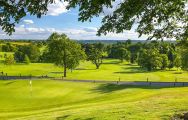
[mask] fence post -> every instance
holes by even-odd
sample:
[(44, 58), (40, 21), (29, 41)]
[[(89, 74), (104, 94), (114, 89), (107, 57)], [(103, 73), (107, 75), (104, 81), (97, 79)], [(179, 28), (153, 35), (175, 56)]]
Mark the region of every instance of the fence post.
[(8, 74), (6, 72), (6, 78), (8, 81)]

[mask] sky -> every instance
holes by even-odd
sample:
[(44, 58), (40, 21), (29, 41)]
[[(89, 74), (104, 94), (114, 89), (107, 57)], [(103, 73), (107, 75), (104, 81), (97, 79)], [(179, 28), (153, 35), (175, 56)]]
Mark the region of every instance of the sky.
[[(120, 34), (110, 33), (105, 36), (104, 35), (100, 36), (96, 36), (97, 31), (100, 27), (102, 18), (105, 15), (101, 15), (98, 17), (94, 17), (91, 22), (83, 22), (83, 23), (78, 21), (78, 8), (73, 9), (69, 10), (66, 9), (67, 3), (56, 0), (56, 3), (49, 5), (47, 15), (42, 16), (40, 19), (35, 16), (30, 16), (29, 14), (21, 20), (19, 24), (16, 25), (15, 29), (16, 31), (10, 36), (5, 33), (0, 29), (0, 39), (47, 39), (53, 32), (64, 33), (70, 38), (72, 39), (79, 40), (125, 40), (129, 39), (134, 40), (144, 40), (148, 37), (147, 36), (143, 36), (139, 38), (138, 37), (138, 33), (136, 33), (134, 28), (134, 26), (132, 30), (128, 31), (124, 31), (124, 32)], [(115, 8), (109, 9), (105, 8), (105, 13), (110, 14), (114, 9)], [(120, 0), (116, 0), (114, 4), (117, 8), (117, 4), (122, 1)]]

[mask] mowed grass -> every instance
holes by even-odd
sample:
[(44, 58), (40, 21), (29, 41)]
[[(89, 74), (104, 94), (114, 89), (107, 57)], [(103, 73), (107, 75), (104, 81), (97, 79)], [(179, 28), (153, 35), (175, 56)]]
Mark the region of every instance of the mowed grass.
[[(139, 67), (138, 65), (134, 64), (129, 64), (125, 62), (120, 64), (119, 60), (113, 59), (106, 59), (99, 69), (96, 69), (94, 64), (88, 61), (82, 62), (72, 73), (69, 69), (67, 75), (68, 77), (65, 79), (84, 80), (113, 80), (130, 81), (146, 81), (148, 77), (149, 82), (150, 81), (176, 81), (174, 80), (188, 82), (188, 72), (178, 70), (175, 68), (171, 70), (163, 70), (153, 71), (149, 72)], [(14, 75), (19, 76), (19, 74), (23, 75), (27, 75), (38, 76), (47, 75), (53, 77), (62, 77), (63, 75), (63, 68), (58, 67), (52, 64), (46, 63), (32, 63), (28, 65), (24, 64), (17, 64), (8, 66), (6, 65), (0, 64), (0, 71), (3, 71), (4, 73), (8, 73), (8, 75)]]
[(31, 94), (29, 85), (29, 81), (25, 80), (0, 80), (0, 119), (38, 120), (131, 120), (153, 120), (168, 119), (176, 113), (180, 113), (188, 111), (188, 87), (174, 87), (170, 88), (150, 87), (129, 86), (108, 84), (86, 83), (67, 82), (48, 80), (33, 80), (32, 94)]

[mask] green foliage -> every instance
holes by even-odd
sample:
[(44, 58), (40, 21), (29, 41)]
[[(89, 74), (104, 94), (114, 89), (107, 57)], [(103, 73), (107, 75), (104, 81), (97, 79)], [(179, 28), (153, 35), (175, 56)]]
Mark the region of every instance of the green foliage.
[(14, 56), (13, 55), (9, 55), (5, 57), (5, 59), (4, 63), (7, 65), (11, 65), (15, 63)]
[(182, 69), (187, 70), (188, 70), (188, 49), (187, 48), (181, 51), (183, 52), (181, 53), (182, 55)]
[(169, 66), (169, 62), (168, 58), (166, 54), (161, 54), (160, 56), (162, 59), (161, 63), (162, 63), (161, 69), (163, 69), (163, 70), (167, 68)]
[(0, 7), (1, 18), (0, 19), (0, 26), (2, 26), (2, 29), (10, 35), (16, 30), (14, 28), (16, 23), (19, 23), (22, 18), (26, 16), (27, 13), (31, 15), (35, 15), (39, 18), (42, 16), (40, 15), (46, 14), (47, 10), (48, 10), (47, 8), (48, 4), (50, 4), (54, 2), (55, 1), (50, 0), (40, 1), (33, 0), (25, 1), (19, 0), (15, 1), (9, 0), (1, 0)]
[(161, 58), (158, 50), (156, 49), (148, 49), (146, 50), (142, 50), (140, 53), (138, 63), (141, 67), (146, 68), (147, 68), (148, 71), (154, 70), (158, 68), (161, 68), (163, 66), (162, 62), (162, 58)]
[[(98, 35), (105, 34), (112, 32), (120, 33), (126, 30), (131, 30), (134, 24), (138, 24), (136, 29), (140, 37), (144, 34), (151, 35), (148, 39), (157, 38), (155, 39), (171, 38), (175, 37), (182, 40), (186, 38), (187, 40), (187, 33), (188, 29), (187, 29), (188, 13), (186, 7), (187, 0), (169, 0), (171, 1), (163, 0), (154, 0), (156, 1), (147, 0), (141, 1), (143, 0), (125, 0), (120, 3), (113, 13), (109, 14), (106, 14), (102, 21), (102, 26), (98, 31)], [(35, 15), (39, 18), (48, 11), (48, 5), (53, 3), (56, 1), (52, 0), (39, 1), (33, 0), (26, 1), (20, 0), (15, 1), (9, 0), (2, 0), (0, 4), (1, 18), (0, 24), (5, 32), (12, 34), (15, 30), (14, 28), (16, 23), (19, 23), (22, 18), (26, 16), (26, 13), (29, 13), (31, 15)], [(98, 16), (104, 12), (105, 7), (109, 8), (114, 6), (111, 4), (116, 0), (102, 0), (104, 1), (98, 0), (62, 0), (68, 2), (68, 9), (74, 8), (79, 5), (79, 21), (85, 21), (90, 20), (94, 16)]]
[(94, 43), (96, 44), (92, 44), (92, 46), (90, 50), (89, 51), (90, 55), (89, 53), (88, 60), (92, 61), (92, 63), (96, 65), (96, 69), (100, 69), (99, 68), (103, 62), (103, 58), (105, 57), (104, 49), (104, 45), (101, 43)]
[(127, 49), (123, 48), (118, 48), (117, 52), (117, 56), (121, 61), (122, 62), (124, 61), (122, 60), (126, 60), (129, 61), (130, 57), (130, 53)]
[(30, 64), (30, 60), (28, 56), (29, 55), (25, 55), (24, 60), (25, 65), (26, 64)]
[(182, 60), (180, 56), (177, 56), (174, 61), (174, 66), (178, 68), (180, 68), (182, 65)]
[(3, 45), (2, 46), (2, 52), (12, 52), (16, 51), (16, 47), (10, 43), (9, 42)]
[(38, 45), (32, 44), (28, 44), (30, 45), (25, 45), (19, 46), (17, 51), (15, 52), (14, 56), (16, 61), (19, 62), (24, 62), (25, 55), (27, 55), (29, 58), (31, 62), (38, 62), (39, 61), (40, 51), (38, 47), (36, 46)]
[(184, 70), (188, 70), (188, 39), (186, 39), (183, 41), (178, 42), (179, 48), (180, 54), (181, 52), (181, 57), (182, 69)]
[(64, 34), (53, 33), (48, 39), (48, 54), (50, 58), (55, 64), (64, 68), (64, 77), (66, 77), (67, 68), (69, 69), (73, 69), (77, 66), (79, 65), (79, 61), (85, 58), (85, 54), (83, 50), (81, 49), (81, 45), (73, 41), (72, 41)]

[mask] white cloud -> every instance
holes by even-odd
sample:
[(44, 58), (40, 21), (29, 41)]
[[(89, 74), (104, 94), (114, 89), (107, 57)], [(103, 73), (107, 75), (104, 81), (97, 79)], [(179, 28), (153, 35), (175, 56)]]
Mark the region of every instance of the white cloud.
[(22, 21), (26, 24), (33, 24), (34, 23), (33, 20), (24, 20)]
[(51, 4), (48, 6), (48, 10), (47, 15), (56, 16), (60, 15), (60, 14), (68, 12), (68, 9), (67, 11), (66, 7), (68, 4), (68, 2), (64, 2), (59, 0), (55, 0), (55, 3)]
[(85, 27), (77, 29), (71, 28), (73, 29), (67, 28), (61, 29), (49, 28), (31, 27), (26, 27), (22, 25), (19, 25), (21, 26), (15, 28), (16, 30), (13, 34), (12, 36), (5, 35), (5, 34), (1, 29), (0, 34), (0, 39), (47, 39), (50, 35), (51, 33), (56, 32), (61, 33), (65, 33), (69, 38), (77, 40), (113, 40), (124, 40), (128, 39), (137, 40), (142, 39), (142, 40), (147, 38), (147, 36), (143, 36), (140, 38), (138, 38), (138, 33), (134, 32), (133, 30), (129, 31), (124, 31), (124, 32), (120, 34), (112, 33), (108, 33), (105, 37), (104, 35), (100, 36), (96, 36), (96, 34), (97, 28), (93, 27)]

